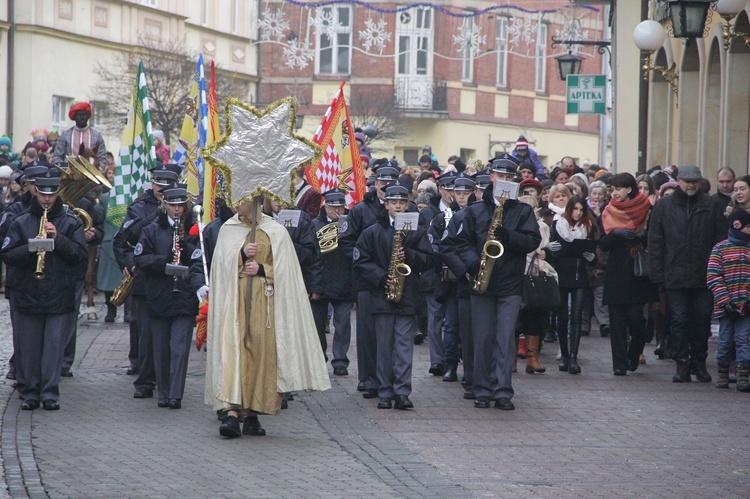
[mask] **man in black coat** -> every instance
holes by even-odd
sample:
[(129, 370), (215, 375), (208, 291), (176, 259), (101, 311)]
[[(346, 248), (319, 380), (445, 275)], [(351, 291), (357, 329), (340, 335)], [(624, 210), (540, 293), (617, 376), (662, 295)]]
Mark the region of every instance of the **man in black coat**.
[[(356, 342), (358, 365), (358, 377), (359, 381), (358, 390), (363, 391), (363, 398), (374, 398), (378, 396), (378, 383), (376, 370), (377, 352), (376, 332), (371, 316), (372, 314), (368, 291), (362, 276), (354, 269), (352, 274), (353, 290), (357, 297), (356, 332)], [(352, 259), (354, 249), (358, 239), (367, 227), (371, 226), (377, 222), (379, 215), (385, 211), (384, 204), (385, 193), (382, 189), (390, 182), (397, 180), (400, 173), (400, 169), (390, 164), (387, 159), (381, 159), (376, 162), (378, 166), (373, 169), (376, 177), (375, 184), (375, 190), (365, 194), (363, 201), (353, 207), (341, 228), (339, 239), (339, 246), (348, 259)]]
[[(449, 231), (445, 247), (447, 252), (461, 258), (472, 281), (479, 272), (485, 243), (495, 213), (503, 206), (501, 223), (489, 237), (503, 244), (504, 252), (495, 260), (486, 291), (480, 294), (472, 289), (470, 297), (472, 316), (482, 320), (473, 320), (471, 325), (474, 350), (473, 392), (476, 398), (474, 405), (478, 408), (488, 408), (490, 399), (494, 399), (496, 409), (513, 410), (511, 372), (516, 355), (515, 342), (515, 328), (522, 297), (522, 283), (526, 262), (526, 255), (537, 248), (541, 241), (538, 225), (531, 207), (514, 199), (501, 200), (500, 196), (494, 196), (492, 185), (485, 190), (482, 201), (467, 207), (466, 213), (454, 235)], [(506, 154), (494, 159), (491, 166), (493, 183), (498, 181), (513, 182), (519, 160)]]
[(734, 184), (736, 179), (735, 173), (730, 167), (721, 167), (717, 173), (717, 192), (712, 197), (719, 205), (723, 214), (731, 200), (734, 188)]
[(152, 169), (152, 188), (148, 190), (128, 207), (125, 220), (113, 239), (113, 250), (117, 261), (124, 275), (133, 275), (134, 279), (131, 292), (132, 308), (132, 316), (130, 324), (130, 345), (128, 374), (140, 374), (134, 385), (135, 389), (134, 398), (152, 398), (155, 379), (151, 333), (149, 323), (149, 315), (145, 298), (145, 287), (143, 277), (139, 275), (135, 265), (133, 251), (139, 240), (142, 230), (157, 218), (163, 197), (162, 190), (176, 182), (180, 172), (180, 166), (173, 164), (165, 164)]
[(677, 367), (673, 382), (689, 382), (693, 373), (700, 382), (711, 382), (711, 377), (706, 368), (711, 319), (713, 308), (713, 296), (707, 287), (706, 274), (708, 260), (714, 244), (724, 239), (727, 234), (727, 223), (719, 204), (700, 190), (701, 171), (695, 164), (678, 167), (678, 186), (673, 195), (661, 199), (655, 204), (651, 215), (648, 239), (650, 277), (653, 283), (666, 290), (670, 311), (670, 344)]
[[(426, 231), (417, 224), (417, 229), (404, 232), (394, 230), (397, 214), (407, 212), (409, 190), (396, 182), (385, 189), (386, 209), (378, 218), (376, 223), (366, 228), (359, 238), (353, 251), (353, 269), (367, 285), (366, 294), (370, 304), (370, 316), (368, 320), (375, 323), (377, 350), (376, 370), (378, 385), (379, 409), (389, 409), (395, 397), (395, 408), (403, 410), (414, 408), (408, 397), (412, 389), (411, 381), (413, 348), (412, 332), (414, 327), (419, 282), (416, 274), (432, 265), (432, 248), (426, 237)], [(394, 277), (391, 273), (392, 257), (396, 235), (402, 240), (397, 259), (410, 267), (411, 271), (404, 279), (403, 290), (399, 301), (393, 301), (388, 299), (387, 288), (395, 285)]]
[[(352, 281), (352, 263), (339, 246), (329, 251), (322, 245), (319, 272), (322, 291), (320, 298), (311, 302), (312, 310), (323, 351), (327, 350), (326, 327), (329, 302), (333, 309), (333, 322), (334, 332), (332, 346), (332, 358), (331, 363), (334, 375), (348, 375), (349, 360), (347, 355), (350, 344), (351, 328), (351, 313), (353, 306)], [(325, 204), (318, 217), (311, 222), (321, 244), (321, 230), (326, 227), (338, 237), (339, 225), (339, 218), (346, 211), (345, 191), (338, 189), (331, 189), (323, 194)]]
[[(24, 401), (21, 409), (34, 410), (42, 404), (45, 410), (59, 410), (59, 384), (63, 354), (65, 327), (70, 314), (76, 312), (75, 295), (76, 281), (82, 277), (88, 255), (81, 222), (67, 212), (58, 196), (60, 178), (48, 172), (45, 177), (36, 177), (36, 193), (27, 212), (18, 216), (12, 224), (0, 251), (3, 259), (15, 273), (11, 300), (15, 326), (19, 332), (17, 343), (19, 390)], [(43, 253), (29, 252), (29, 242), (37, 238), (41, 227), (46, 233), (45, 238), (53, 240), (54, 248)], [(42, 225), (42, 219), (46, 214), (46, 222)]]

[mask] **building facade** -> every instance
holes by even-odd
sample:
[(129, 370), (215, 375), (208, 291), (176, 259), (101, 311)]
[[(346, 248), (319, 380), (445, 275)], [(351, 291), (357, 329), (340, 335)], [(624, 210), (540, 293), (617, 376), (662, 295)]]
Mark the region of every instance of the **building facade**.
[[(432, 1), (432, 7), (416, 7), (385, 1), (371, 1), (367, 5), (342, 2), (317, 7), (298, 1), (262, 1), (258, 19), (261, 69), (258, 104), (266, 104), (290, 94), (299, 102), (299, 113), (305, 115), (301, 133), (311, 137), (341, 82), (346, 82), (345, 91), (355, 125), (373, 124), (387, 136), (372, 143), (378, 156), (395, 155), (399, 161), (415, 165), (424, 145), (428, 143), (442, 164), (452, 155), (485, 161), (499, 152), (511, 151), (519, 135), (525, 135), (546, 165), (552, 165), (566, 155), (598, 163), (602, 146), (600, 116), (566, 114), (566, 83), (560, 80), (554, 56), (568, 52), (565, 46), (552, 47), (552, 36), (567, 39), (603, 39), (608, 20), (603, 6), (573, 6), (566, 0), (519, 0), (503, 7), (497, 2), (469, 0)], [(597, 74), (604, 72), (602, 56), (588, 47), (570, 47), (585, 58), (582, 73)]]

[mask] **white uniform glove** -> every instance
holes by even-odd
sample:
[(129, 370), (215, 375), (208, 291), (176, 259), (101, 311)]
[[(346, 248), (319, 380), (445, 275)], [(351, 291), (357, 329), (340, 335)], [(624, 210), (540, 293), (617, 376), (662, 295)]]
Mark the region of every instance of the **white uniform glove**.
[(547, 247), (550, 251), (555, 252), (559, 251), (561, 249), (561, 245), (559, 242), (555, 241), (551, 241), (548, 245)]
[(589, 252), (586, 252), (582, 253), (583, 258), (584, 258), (589, 262), (593, 261), (595, 257), (595, 256), (593, 253)]
[(207, 285), (202, 285), (196, 293), (197, 296), (200, 302), (201, 301), (208, 300), (209, 290), (209, 286)]

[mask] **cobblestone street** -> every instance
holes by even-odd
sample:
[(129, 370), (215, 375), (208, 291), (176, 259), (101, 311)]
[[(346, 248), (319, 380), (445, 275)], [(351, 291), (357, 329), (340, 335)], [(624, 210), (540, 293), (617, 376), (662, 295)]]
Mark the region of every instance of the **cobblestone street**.
[[(216, 416), (203, 402), (204, 354), (193, 349), (182, 411), (156, 408), (156, 399), (133, 399), (132, 377), (125, 374), (129, 333), (123, 323), (104, 324), (102, 310), (98, 322), (80, 322), (75, 376), (61, 381), (60, 412), (20, 411), (20, 403), (8, 380), (1, 380), (3, 471), (8, 490), (0, 492), (15, 497), (241, 497), (479, 497), (746, 497), (750, 478), (750, 433), (745, 422), (750, 396), (700, 383), (672, 384), (673, 362), (656, 360), (651, 344), (646, 349), (648, 363), (622, 379), (611, 375), (609, 340), (594, 333), (582, 340), (580, 362), (584, 373), (576, 376), (556, 371), (555, 344), (546, 344), (541, 358), (549, 370), (545, 375), (526, 375), (521, 360), (514, 382), (516, 411), (478, 410), (461, 397), (461, 383), (447, 383), (428, 374), (429, 360), (427, 344), (414, 347), (414, 411), (376, 410), (377, 400), (364, 400), (356, 390), (356, 358), (349, 367), (350, 376), (332, 378), (332, 391), (297, 395), (280, 417), (260, 417), (269, 435), (228, 441), (219, 437)], [(6, 300), (0, 302), (2, 373), (6, 370), (11, 340)], [(715, 343), (710, 343), (709, 371), (715, 373)]]

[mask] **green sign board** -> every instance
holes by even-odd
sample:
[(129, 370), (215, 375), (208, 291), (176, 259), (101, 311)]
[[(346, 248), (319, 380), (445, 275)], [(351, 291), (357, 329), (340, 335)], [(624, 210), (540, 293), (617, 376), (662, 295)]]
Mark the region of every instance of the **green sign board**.
[(606, 114), (606, 75), (567, 75), (566, 108), (566, 114)]

